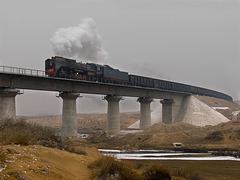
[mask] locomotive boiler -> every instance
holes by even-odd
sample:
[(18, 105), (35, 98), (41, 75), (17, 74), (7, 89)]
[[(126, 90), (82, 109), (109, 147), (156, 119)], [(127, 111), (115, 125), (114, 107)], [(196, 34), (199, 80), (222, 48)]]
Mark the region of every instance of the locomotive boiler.
[(56, 56), (49, 59), (48, 58), (45, 62), (45, 70), (47, 75), (51, 77), (67, 78), (72, 79), (86, 80), (91, 81), (104, 82), (108, 82), (126, 84), (128, 83), (128, 73), (126, 72), (120, 71), (111, 67), (107, 65), (101, 65), (93, 63), (88, 63), (76, 62), (76, 60), (69, 59), (61, 57)]

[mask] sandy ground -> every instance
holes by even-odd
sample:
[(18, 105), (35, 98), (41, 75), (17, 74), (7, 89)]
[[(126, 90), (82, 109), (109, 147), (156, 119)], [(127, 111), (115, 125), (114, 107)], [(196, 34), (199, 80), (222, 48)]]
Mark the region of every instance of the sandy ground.
[(83, 179), (81, 180), (91, 179), (91, 172), (88, 165), (98, 158), (101, 154), (94, 148), (84, 148), (87, 154), (85, 155), (81, 155), (60, 150), (36, 145), (32, 146), (12, 146), (3, 146), (5, 151), (7, 154), (7, 165), (5, 169), (0, 172), (0, 179), (32, 179), (36, 180), (49, 179), (67, 179), (65, 180), (74, 179)]
[(230, 120), (220, 113), (201, 101), (196, 98), (197, 97), (191, 96), (185, 100), (185, 104), (182, 110), (181, 114), (182, 116), (180, 122), (188, 123), (196, 126), (200, 126), (203, 127), (209, 125), (214, 126), (218, 124), (230, 121)]

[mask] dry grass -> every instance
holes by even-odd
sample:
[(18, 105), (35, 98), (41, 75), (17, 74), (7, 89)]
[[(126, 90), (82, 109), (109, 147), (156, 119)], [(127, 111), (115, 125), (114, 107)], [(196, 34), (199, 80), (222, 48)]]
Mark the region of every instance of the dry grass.
[(6, 163), (6, 152), (4, 151), (2, 147), (0, 147), (0, 168), (4, 167), (5, 163)]
[(60, 142), (59, 138), (56, 136), (54, 130), (50, 128), (38, 126), (34, 124), (27, 123), (23, 120), (13, 121), (15, 120), (10, 119), (0, 120), (0, 143), (5, 145), (8, 144), (32, 145), (35, 144), (43, 145), (49, 147), (57, 147), (59, 142)]
[(30, 180), (24, 176), (23, 177), (23, 172), (21, 171), (11, 171), (13, 172), (9, 172), (9, 176), (12, 178), (19, 180)]
[(148, 169), (154, 164), (158, 164), (168, 170), (173, 180), (227, 180), (237, 180), (239, 179), (239, 175), (240, 163), (236, 161), (186, 161), (172, 160), (164, 161), (166, 160), (161, 161), (155, 160), (157, 161), (147, 160), (126, 160), (127, 162), (131, 162), (136, 164), (140, 167), (141, 167), (139, 171), (144, 172)]
[(65, 149), (66, 151), (77, 154), (83, 155), (87, 155), (87, 153), (84, 149), (84, 148), (77, 146), (66, 146)]
[(177, 180), (205, 180), (204, 176), (199, 172), (191, 168), (175, 167), (164, 165), (161, 163), (153, 163), (152, 161), (148, 162), (144, 161), (134, 161), (130, 160), (124, 161), (118, 161), (112, 157), (108, 156), (103, 156), (94, 162), (89, 166), (93, 171), (93, 179), (110, 180), (108, 179), (115, 180), (168, 180), (172, 180), (170, 179)]
[(162, 166), (158, 164), (153, 164), (151, 167), (144, 172), (142, 174), (142, 179), (145, 180), (153, 180), (157, 179), (166, 180), (171, 180), (172, 178), (170, 174), (170, 173), (167, 168)]
[(89, 166), (92, 170), (93, 168), (93, 178), (98, 179), (106, 179), (127, 180), (139, 180), (140, 178), (140, 177), (136, 172), (131, 169), (133, 169), (133, 165), (129, 163), (123, 162), (118, 161), (112, 157), (108, 156), (104, 156), (94, 162)]
[(194, 171), (191, 169), (183, 167), (179, 167), (181, 168), (175, 168), (170, 170), (173, 177), (174, 176), (176, 178), (181, 178), (189, 180), (205, 180), (205, 179), (199, 172), (195, 171)]
[(220, 131), (215, 131), (211, 133), (207, 135), (208, 136), (204, 139), (209, 140), (213, 142), (224, 140), (224, 134)]

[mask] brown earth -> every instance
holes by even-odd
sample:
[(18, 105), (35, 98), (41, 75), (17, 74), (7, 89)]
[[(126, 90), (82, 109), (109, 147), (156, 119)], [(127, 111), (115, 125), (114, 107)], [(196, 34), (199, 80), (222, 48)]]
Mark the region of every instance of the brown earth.
[(229, 122), (220, 124), (216, 126), (199, 127), (184, 123), (169, 124), (159, 123), (152, 126), (145, 131), (132, 134), (128, 134), (124, 136), (119, 135), (112, 137), (108, 137), (104, 134), (96, 136), (89, 138), (89, 141), (93, 143), (97, 143), (100, 148), (106, 147), (120, 149), (134, 149), (138, 148), (149, 149), (149, 148), (158, 149), (173, 148), (173, 142), (180, 142), (184, 144), (186, 148), (190, 148), (199, 149), (203, 148), (214, 149), (223, 149), (223, 148), (240, 150), (240, 121)]
[(51, 180), (56, 179), (67, 179), (65, 180), (74, 179), (83, 179), (81, 180), (91, 179), (91, 171), (87, 166), (102, 155), (94, 148), (84, 148), (86, 155), (81, 155), (60, 150), (52, 148), (49, 148), (37, 145), (27, 146), (9, 146), (2, 146), (7, 155), (7, 165), (6, 169), (0, 172), (0, 179), (12, 180), (13, 179), (32, 179), (36, 180), (47, 179)]

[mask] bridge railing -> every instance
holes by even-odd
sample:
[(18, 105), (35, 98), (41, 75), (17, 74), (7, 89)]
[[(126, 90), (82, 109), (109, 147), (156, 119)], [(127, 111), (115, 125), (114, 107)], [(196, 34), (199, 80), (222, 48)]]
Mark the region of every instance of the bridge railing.
[(48, 76), (45, 73), (45, 71), (32, 69), (20, 68), (16, 67), (4, 66), (0, 66), (0, 72), (8, 73), (17, 74), (29, 75), (34, 76)]

